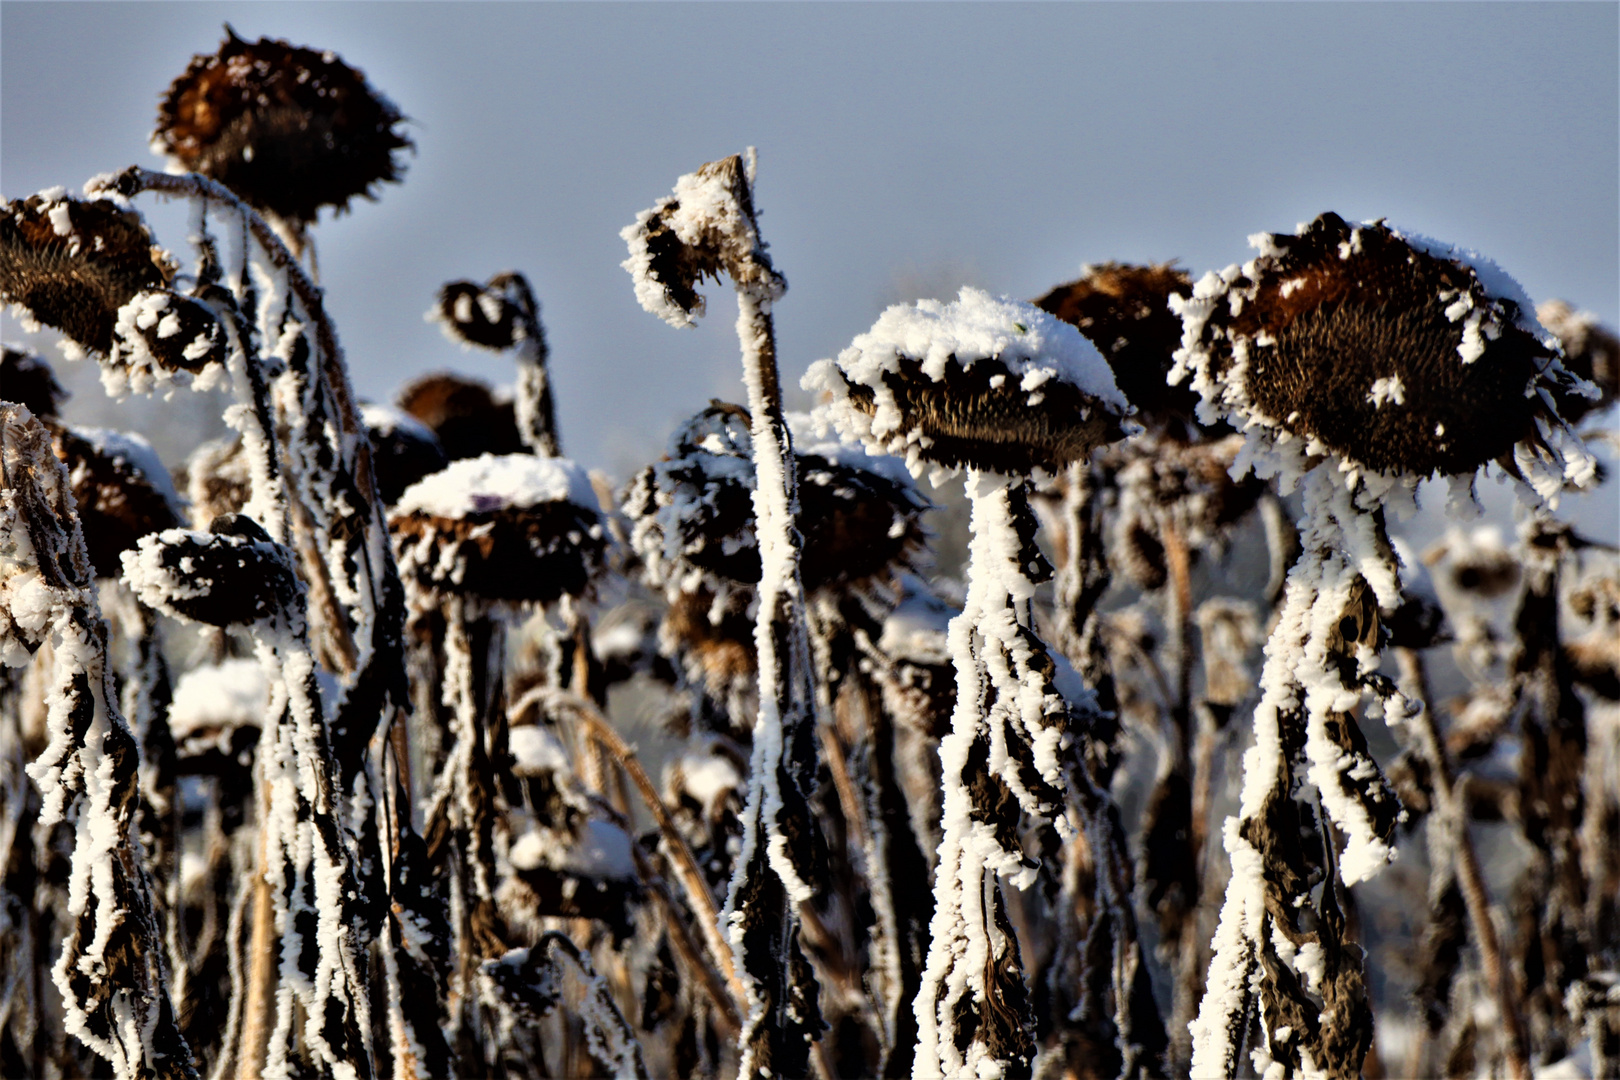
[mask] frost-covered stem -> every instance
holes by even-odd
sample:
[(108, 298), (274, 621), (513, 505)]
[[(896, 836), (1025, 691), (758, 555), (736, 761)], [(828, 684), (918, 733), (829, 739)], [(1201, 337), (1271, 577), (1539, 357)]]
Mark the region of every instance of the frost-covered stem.
[[(774, 1043), (789, 1029), (810, 1019), (790, 1017), (789, 986), (799, 981), (794, 970), (798, 918), (793, 909), (813, 893), (803, 874), (816, 826), (807, 803), (817, 769), (813, 688), (803, 593), (799, 577), (800, 539), (796, 526), (797, 484), (791, 438), (782, 410), (768, 284), (738, 285), (738, 331), (749, 399), (756, 484), (753, 495), (756, 533), (762, 564), (755, 635), (758, 662), (759, 712), (755, 724), (743, 843), (725, 911), (738, 966), (753, 983), (743, 1037), (743, 1075), (753, 1071), (760, 1036)], [(781, 883), (780, 911), (747, 911), (741, 903), (747, 878), (762, 871), (755, 854), (760, 845), (771, 870)], [(747, 955), (744, 919), (781, 921), (785, 951), (772, 958)], [(788, 1069), (787, 1062), (774, 1061), (760, 1064)]]
[(970, 470), (967, 484), (971, 503), (968, 593), (962, 612), (950, 621), (948, 639), (956, 673), (957, 691), (951, 731), (939, 744), (943, 775), (943, 837), (938, 856), (928, 958), (914, 1008), (920, 1039), (913, 1067), (913, 1077), (976, 1075), (982, 1064), (998, 1073), (1028, 1074), (1033, 1052), (1027, 1003), (1004, 996), (1024, 988), (1016, 938), (1005, 932), (999, 878), (1004, 875), (1022, 888), (1032, 879), (1034, 868), (1025, 864), (1016, 842), (1017, 801), (1000, 775), (1008, 754), (1000, 724), (990, 713), (998, 705), (994, 675), (987, 669), (988, 642), (1017, 630), (1016, 597), (1008, 593), (1007, 562), (1016, 563), (1019, 545), (1006, 478)]
[(258, 819), (261, 829), (260, 858), (252, 876), (250, 889), (252, 914), (249, 950), (249, 969), (246, 975), (239, 1041), (235, 1050), (237, 1080), (259, 1080), (267, 1056), (271, 1032), (274, 1027), (276, 977), (277, 973), (276, 919), (269, 876), (269, 841), (267, 824), (269, 817), (268, 789), (262, 783)]
[(549, 352), (539, 316), (539, 306), (527, 281), (520, 273), (500, 274), (489, 282), (490, 288), (510, 288), (523, 322), (523, 335), (517, 345), (515, 359), (517, 370), (514, 405), (519, 434), (525, 444), (540, 457), (554, 458), (562, 455), (547, 365)]
[(1089, 461), (1079, 461), (1069, 465), (1060, 506), (1061, 520), (1066, 543), (1053, 579), (1057, 611), (1055, 640), (1096, 696), (1099, 720), (1086, 747), (1095, 781), (1106, 788), (1111, 782), (1116, 756), (1113, 743), (1117, 734), (1118, 704), (1111, 665), (1104, 641), (1104, 624), (1096, 606), (1112, 581), (1101, 534), (1101, 509)]
[[(1522, 1009), (1510, 971), (1504, 968), (1499, 940), (1479, 859), (1468, 825), (1466, 805), (1456, 786), (1456, 781), (1431, 709), (1426, 707), (1408, 725), (1415, 730), (1422, 753), (1427, 761), (1438, 811), (1442, 818), (1459, 886), (1466, 905), (1485, 980), (1495, 993), (1502, 1023), (1507, 1071), (1512, 1080), (1528, 1080), (1530, 1073)], [(1422, 702), (1432, 701), (1422, 654), (1413, 648), (1398, 648), (1396, 655), (1402, 678)], [(1443, 853), (1432, 851), (1432, 857), (1441, 858)]]
[(719, 914), (695, 857), (668, 813), (661, 797), (631, 748), (593, 705), (577, 695), (563, 695), (544, 687), (535, 687), (508, 710), (510, 715), (519, 715), (542, 696), (548, 700), (548, 707), (568, 711), (588, 729), (592, 739), (609, 751), (616, 764), (630, 777), (668, 847), (672, 862), (711, 952), (724, 975), (734, 1000), (723, 1005), (736, 1021), (738, 1008), (747, 1000), (746, 990), (739, 980), (730, 946), (723, 935)]
[[(1289, 573), (1281, 611), (1265, 650), (1261, 699), (1254, 712), (1255, 744), (1245, 753), (1240, 815), (1225, 822), (1225, 846), (1233, 862), (1202, 1005), (1193, 1025), (1193, 1076), (1234, 1076), (1256, 989), (1262, 1001), (1260, 1059), (1293, 1071), (1345, 1076), (1358, 1074), (1372, 1036), (1358, 951), (1346, 946), (1335, 876), (1347, 887), (1374, 874), (1394, 855), (1390, 844), (1400, 807), (1367, 749), (1352, 714), (1369, 687), (1379, 693), (1385, 713), (1398, 722), (1409, 710), (1402, 696), (1376, 682), (1377, 604), (1393, 609), (1400, 595), (1398, 576), (1380, 514), (1360, 512), (1339, 477), (1319, 468), (1304, 477), (1303, 553)], [(1318, 789), (1325, 813), (1347, 838), (1342, 855), (1298, 790), (1306, 779)], [(1310, 897), (1319, 875), (1326, 878), (1319, 902)]]
[(163, 942), (134, 816), (140, 801), (137, 744), (119, 708), (108, 657), (108, 631), (97, 604), (88, 554), (73, 503), (66, 468), (53, 454), (48, 432), (21, 406), (0, 404), (0, 549), (5, 552), (0, 603), (0, 652), (9, 662), (53, 641), (54, 663), (46, 724), (49, 744), (27, 771), (41, 792), (41, 825), (69, 822), (75, 835), (65, 915), (70, 925), (51, 976), (61, 994), (64, 1027), (107, 1061), (118, 1079), (196, 1080), (191, 1052), (178, 1027), (170, 1000)]

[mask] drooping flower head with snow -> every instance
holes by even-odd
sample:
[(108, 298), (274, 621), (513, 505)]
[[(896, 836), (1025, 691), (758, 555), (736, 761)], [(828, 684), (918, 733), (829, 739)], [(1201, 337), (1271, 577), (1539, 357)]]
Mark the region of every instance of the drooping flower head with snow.
[(281, 634), (299, 635), (304, 631), (303, 588), (288, 548), (275, 542), (252, 517), (229, 513), (213, 520), (208, 533), (178, 528), (147, 535), (121, 556), (124, 579), (142, 602), (156, 610), (214, 627), (259, 626)]
[(168, 473), (150, 444), (139, 434), (56, 425), (51, 428), (54, 450), (69, 467), (69, 475), (95, 573), (101, 577), (116, 577), (121, 573), (120, 553), (131, 548), (143, 535), (179, 526), (184, 519), (184, 508)]
[(954, 303), (926, 300), (888, 308), (869, 331), (860, 335), (836, 359), (814, 363), (802, 382), (806, 389), (827, 393), (831, 400), (816, 410), (816, 419), (880, 452), (903, 456), (915, 476), (925, 461), (947, 474), (963, 467), (1024, 476), (1037, 468), (1053, 470), (1087, 455), (1094, 447), (1121, 436), (1130, 408), (1099, 351), (1075, 327), (1032, 305), (965, 287)]
[(1247, 263), (1204, 276), (1189, 299), (1171, 301), (1184, 320), (1184, 340), (1172, 379), (1191, 373), (1205, 419), (1224, 416), (1283, 451), (1275, 468), (1289, 474), (1331, 455), (1352, 478), (1378, 474), (1410, 484), (1435, 474), (1468, 477), (1493, 460), (1530, 482), (1544, 497), (1553, 496), (1566, 481), (1584, 485), (1592, 477), (1592, 461), (1567, 433), (1552, 403), (1552, 391), (1578, 386), (1560, 361), (1557, 342), (1543, 330), (1521, 288), (1489, 259), (1375, 222), (1354, 226), (1327, 212), (1294, 234), (1259, 234), (1251, 240), (1261, 253)]
[(520, 454), (459, 460), (406, 489), (389, 516), (403, 576), (413, 576), (426, 591), (474, 597), (494, 602), (551, 603), (563, 596), (582, 596), (602, 567), (607, 538), (597, 498), (585, 471), (571, 461)]
[(629, 246), (630, 257), (621, 264), (633, 276), (637, 300), (644, 309), (676, 327), (691, 327), (706, 312), (705, 298), (696, 291), (704, 278), (718, 280), (722, 272), (730, 276), (738, 287), (761, 289), (771, 299), (779, 299), (787, 284), (774, 269), (758, 232), (749, 175), (741, 155), (732, 155), (679, 178), (672, 196), (665, 197), (620, 233)]
[(1107, 360), (1119, 389), (1137, 410), (1136, 418), (1147, 427), (1171, 429), (1177, 435), (1195, 427), (1193, 416), (1199, 397), (1188, 388), (1169, 385), (1165, 378), (1173, 365), (1173, 355), (1181, 342), (1181, 320), (1170, 308), (1169, 297), (1188, 297), (1193, 289), (1189, 275), (1172, 264), (1138, 265), (1109, 262), (1083, 267), (1080, 279), (1056, 287), (1035, 301), (1036, 306), (1077, 327)]
[(371, 196), (375, 184), (398, 181), (404, 169), (396, 154), (413, 143), (395, 129), (404, 121), (398, 109), (332, 52), (294, 46), (280, 39), (242, 40), (227, 26), (227, 37), (216, 54), (194, 56), (185, 73), (171, 83), (160, 106), (152, 147), (184, 167), (222, 183), (256, 208), (303, 226), (314, 222), (321, 206), (345, 210), (354, 196)]
[(423, 376), (406, 385), (395, 398), (400, 408), (430, 429), (437, 438), (447, 458), (453, 461), (488, 454), (502, 455), (520, 453), (523, 446), (516, 423), (513, 401), (497, 399), (486, 383), (449, 372), (438, 372)]
[(182, 381), (225, 359), (225, 334), (209, 308), (173, 288), (176, 266), (169, 254), (156, 245), (140, 214), (106, 199), (83, 200), (69, 197), (59, 188), (6, 204), (0, 218), (0, 299), (12, 305), (26, 321), (59, 329), (74, 348), (104, 357), (109, 376), (132, 379), (136, 389), (149, 389), (152, 381), (179, 375)]
[[(683, 426), (672, 439), (669, 455), (640, 472), (627, 490), (625, 510), (634, 523), (633, 541), (657, 584), (679, 587), (694, 570), (712, 585), (754, 585), (759, 581), (761, 565), (754, 523), (753, 491), (755, 484), (749, 414), (740, 406), (716, 403)], [(924, 544), (921, 515), (929, 505), (905, 474), (885, 467), (891, 459), (870, 457), (859, 450), (837, 444), (815, 444), (796, 452), (800, 507), (797, 524), (804, 541), (800, 572), (807, 594), (828, 586), (861, 581), (906, 566)]]

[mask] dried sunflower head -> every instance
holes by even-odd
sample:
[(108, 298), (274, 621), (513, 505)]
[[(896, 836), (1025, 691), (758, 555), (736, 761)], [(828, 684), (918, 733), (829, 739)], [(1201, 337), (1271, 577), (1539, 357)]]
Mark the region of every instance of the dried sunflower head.
[(758, 232), (749, 172), (740, 154), (707, 164), (677, 181), (674, 191), (620, 232), (629, 247), (630, 257), (620, 265), (633, 275), (638, 302), (649, 312), (678, 327), (691, 327), (705, 311), (705, 300), (696, 290), (704, 278), (718, 279), (723, 271), (740, 287), (762, 289), (772, 300), (781, 297), (787, 283), (774, 269)]
[(868, 333), (861, 334), (836, 359), (814, 363), (802, 382), (805, 389), (828, 394), (829, 400), (815, 411), (817, 421), (866, 444), (870, 452), (902, 455), (915, 475), (926, 460), (945, 474), (964, 467), (1010, 474), (1027, 474), (1036, 469), (1054, 470), (1087, 455), (1098, 445), (1122, 437), (1130, 408), (1101, 355), (1074, 327), (1032, 305), (965, 288), (956, 302), (923, 301), (889, 308)]
[(111, 354), (120, 310), (138, 295), (165, 290), (172, 282), (176, 267), (169, 255), (157, 246), (139, 214), (108, 200), (83, 200), (70, 197), (57, 188), (6, 204), (0, 223), (0, 298), (23, 309), (29, 319), (59, 330), (78, 347), (103, 355)]
[(258, 523), (245, 515), (230, 514), (215, 518), (208, 533), (176, 528), (145, 536), (121, 555), (123, 577), (144, 604), (172, 615), (216, 627), (266, 625), (302, 632), (302, 588), (289, 549), (273, 541)]
[(376, 477), (378, 494), (385, 505), (393, 505), (408, 487), (447, 465), (448, 460), (433, 430), (402, 410), (386, 405), (364, 404), (360, 410), (372, 445), (372, 462)]
[(447, 336), (462, 344), (498, 351), (513, 349), (526, 339), (539, 333), (538, 304), (526, 279), (516, 272), (504, 272), (481, 284), (466, 280), (452, 281), (441, 287), (435, 307), (429, 314), (430, 318), (441, 323)]
[[(753, 585), (759, 581), (761, 565), (754, 528), (753, 494), (755, 483), (749, 415), (743, 407), (716, 402), (675, 433), (668, 457), (640, 472), (627, 491), (624, 509), (634, 522), (633, 541), (657, 584), (679, 583), (691, 570), (728, 584)], [(905, 569), (926, 543), (920, 516), (930, 507), (903, 472), (885, 468), (885, 461), (839, 443), (813, 444), (796, 454), (799, 506), (796, 522), (803, 539), (800, 573), (806, 593), (857, 583)]]
[(1138, 411), (1137, 419), (1146, 425), (1183, 432), (1193, 429), (1198, 396), (1189, 387), (1169, 385), (1167, 381), (1182, 334), (1181, 319), (1169, 307), (1170, 296), (1189, 297), (1193, 288), (1188, 274), (1169, 263), (1145, 266), (1111, 262), (1083, 268), (1081, 278), (1055, 288), (1034, 302), (1038, 307), (1077, 327), (1107, 360), (1118, 388)]
[(1541, 329), (1522, 290), (1492, 262), (1376, 222), (1353, 227), (1331, 212), (1300, 228), (1298, 235), (1260, 234), (1250, 240), (1261, 252), (1253, 261), (1202, 278), (1190, 299), (1170, 301), (1185, 321), (1175, 378), (1191, 372), (1206, 420), (1224, 414), (1235, 423), (1271, 434), (1273, 447), (1298, 439), (1309, 457), (1334, 454), (1351, 473), (1417, 478), (1438, 474), (1469, 476), (1494, 459), (1531, 480), (1545, 497), (1567, 480), (1582, 482), (1591, 475), (1592, 460), (1566, 437), (1547, 392), (1577, 382), (1561, 367), (1556, 342)]
[(1559, 411), (1565, 420), (1574, 425), (1588, 414), (1603, 411), (1620, 396), (1620, 342), (1613, 330), (1600, 324), (1592, 313), (1576, 310), (1563, 300), (1551, 300), (1537, 308), (1538, 319), (1559, 341), (1563, 350), (1565, 367), (1573, 374), (1590, 383), (1597, 389), (1597, 396), (1554, 391)]
[(98, 577), (117, 577), (121, 572), (120, 553), (133, 548), (143, 535), (180, 526), (184, 519), (183, 506), (169, 475), (149, 443), (141, 435), (90, 428), (74, 428), (58, 424), (52, 427), (53, 449), (67, 467), (92, 564)]
[(413, 144), (395, 129), (404, 121), (399, 110), (333, 53), (295, 46), (281, 40), (243, 41), (227, 26), (227, 37), (216, 54), (194, 56), (185, 73), (170, 85), (161, 103), (152, 146), (187, 169), (220, 182), (255, 207), (301, 225), (313, 223), (321, 206), (345, 210), (353, 196), (371, 196), (376, 183), (399, 181), (404, 168), (395, 153)]
[(22, 404), (37, 418), (44, 419), (56, 417), (59, 406), (70, 394), (56, 379), (50, 365), (36, 354), (5, 345), (0, 361), (0, 400)]
[(407, 488), (389, 517), (402, 575), (413, 576), (420, 587), (432, 594), (452, 594), (494, 603), (551, 603), (563, 596), (583, 596), (603, 566), (608, 540), (596, 495), (583, 469), (566, 459), (542, 459), (529, 454), (488, 455), (459, 461)]
[(409, 384), (398, 395), (399, 406), (431, 430), (438, 439), (446, 457), (453, 461), (488, 454), (519, 454), (525, 450), (517, 428), (513, 402), (498, 401), (485, 383), (446, 372), (425, 375)]

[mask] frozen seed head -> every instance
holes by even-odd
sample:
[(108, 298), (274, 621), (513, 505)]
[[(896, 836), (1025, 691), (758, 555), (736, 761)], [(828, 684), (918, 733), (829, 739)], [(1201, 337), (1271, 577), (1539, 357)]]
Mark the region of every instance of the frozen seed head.
[(1119, 389), (1137, 410), (1137, 419), (1145, 424), (1190, 430), (1199, 396), (1188, 387), (1168, 385), (1167, 378), (1182, 337), (1182, 322), (1169, 306), (1170, 296), (1189, 297), (1193, 289), (1188, 274), (1169, 263), (1145, 266), (1111, 262), (1085, 267), (1080, 279), (1057, 287), (1034, 302), (1038, 307), (1077, 327), (1106, 359)]
[(148, 442), (138, 434), (53, 425), (52, 438), (55, 453), (66, 465), (94, 571), (100, 577), (117, 577), (122, 572), (121, 553), (134, 547), (142, 536), (182, 525), (184, 510), (168, 473)]
[(394, 504), (408, 487), (447, 466), (448, 460), (436, 436), (430, 428), (403, 410), (386, 405), (363, 404), (360, 411), (372, 445), (372, 461), (379, 496), (386, 505)]
[(499, 351), (511, 350), (538, 331), (538, 307), (528, 283), (521, 274), (506, 271), (483, 284), (465, 280), (452, 281), (442, 287), (430, 318), (441, 323), (447, 336), (461, 344)]
[(399, 406), (431, 430), (438, 439), (446, 457), (453, 461), (488, 454), (518, 454), (525, 450), (518, 431), (513, 402), (497, 401), (487, 384), (451, 373), (442, 372), (424, 376), (407, 385), (398, 395)]
[(34, 353), (6, 345), (0, 358), (0, 400), (24, 405), (37, 418), (46, 419), (55, 417), (61, 403), (71, 395), (55, 378), (53, 370), (45, 360)]
[(724, 271), (738, 287), (761, 290), (772, 300), (781, 297), (787, 283), (774, 269), (758, 232), (750, 179), (740, 154), (710, 163), (678, 180), (673, 194), (637, 216), (636, 222), (621, 231), (631, 256), (621, 264), (633, 277), (636, 297), (644, 309), (676, 327), (691, 327), (705, 312), (705, 300), (696, 290), (704, 278), (718, 279)]
[(1558, 390), (1553, 391), (1560, 415), (1572, 425), (1590, 413), (1600, 412), (1612, 404), (1620, 394), (1620, 340), (1613, 330), (1600, 324), (1592, 313), (1576, 310), (1564, 300), (1551, 300), (1537, 308), (1538, 319), (1559, 341), (1563, 350), (1565, 367), (1573, 374), (1596, 388), (1597, 396)]
[[(681, 428), (672, 440), (669, 456), (639, 473), (629, 486), (623, 508), (634, 523), (633, 542), (659, 583), (680, 579), (694, 569), (711, 580), (751, 586), (760, 580), (761, 562), (754, 527), (753, 495), (755, 484), (749, 413), (740, 406), (716, 402)], [(801, 579), (807, 592), (859, 582), (906, 568), (926, 542), (921, 517), (929, 505), (906, 476), (883, 471), (881, 460), (833, 443), (796, 453), (799, 505), (796, 522), (802, 536)]]
[(1190, 369), (1209, 417), (1225, 412), (1234, 422), (1305, 440), (1312, 453), (1335, 453), (1352, 467), (1392, 476), (1468, 475), (1498, 458), (1511, 461), (1517, 443), (1540, 448), (1558, 419), (1537, 389), (1576, 384), (1560, 365), (1555, 343), (1541, 331), (1522, 291), (1494, 263), (1376, 222), (1355, 226), (1328, 212), (1293, 235), (1262, 234), (1252, 240), (1262, 253), (1247, 264), (1204, 276), (1189, 300), (1172, 300), (1185, 325), (1177, 375)]
[(121, 554), (124, 579), (144, 604), (174, 616), (217, 627), (267, 625), (301, 631), (301, 586), (289, 550), (273, 541), (258, 523), (244, 515), (228, 514), (214, 520), (208, 533), (176, 528), (142, 537), (134, 548)]
[(186, 72), (171, 84), (161, 103), (152, 146), (185, 168), (216, 180), (254, 206), (291, 221), (310, 225), (323, 205), (344, 210), (354, 196), (372, 197), (377, 182), (398, 182), (404, 169), (395, 152), (413, 147), (409, 139), (395, 130), (404, 120), (397, 108), (333, 53), (294, 46), (283, 40), (243, 41), (227, 26), (227, 37), (216, 54), (194, 56)]
[(603, 566), (608, 539), (597, 499), (585, 471), (569, 460), (521, 454), (459, 460), (406, 489), (389, 517), (402, 574), (412, 575), (425, 591), (480, 599), (495, 603), (551, 603), (563, 596), (582, 596)]
[(816, 410), (816, 420), (864, 443), (871, 452), (902, 455), (915, 475), (925, 460), (948, 471), (965, 467), (1011, 474), (1056, 469), (1087, 456), (1095, 447), (1124, 436), (1129, 407), (1102, 355), (1075, 327), (1034, 306), (966, 287), (952, 304), (929, 300), (891, 307), (836, 358), (811, 365), (802, 385), (831, 399)]
[(115, 348), (115, 329), (126, 306), (141, 296), (164, 292), (173, 280), (176, 267), (169, 255), (157, 246), (139, 214), (108, 200), (84, 200), (68, 197), (58, 188), (6, 204), (0, 222), (0, 299), (22, 309), (27, 319), (57, 329), (80, 348), (109, 357)]

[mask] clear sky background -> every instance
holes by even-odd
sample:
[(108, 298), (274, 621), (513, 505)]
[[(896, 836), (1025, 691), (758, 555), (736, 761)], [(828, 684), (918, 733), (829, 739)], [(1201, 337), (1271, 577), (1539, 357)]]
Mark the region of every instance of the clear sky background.
[[(448, 366), (509, 382), (502, 360), (457, 349), (421, 318), (441, 282), (514, 268), (528, 273), (545, 308), (565, 451), (619, 476), (660, 453), (670, 429), (713, 397), (742, 398), (729, 285), (712, 290), (709, 319), (696, 331), (672, 330), (636, 306), (618, 231), (700, 163), (757, 145), (762, 230), (791, 286), (776, 315), (784, 384), (867, 328), (888, 303), (951, 295), (965, 282), (1027, 299), (1075, 276), (1082, 262), (1178, 260), (1196, 274), (1247, 258), (1247, 234), (1290, 229), (1329, 208), (1350, 219), (1376, 218), (1485, 252), (1541, 299), (1560, 297), (1620, 323), (1620, 9), (1614, 4), (861, 4), (7, 3), (0, 5), (0, 190), (10, 199), (134, 163), (160, 166), (147, 145), (159, 95), (194, 53), (214, 51), (228, 19), (243, 37), (270, 35), (337, 51), (406, 112), (417, 148), (404, 183), (316, 230), (322, 278), (362, 396), (386, 400), (410, 376)], [(163, 243), (184, 249), (184, 216), (142, 201)]]

